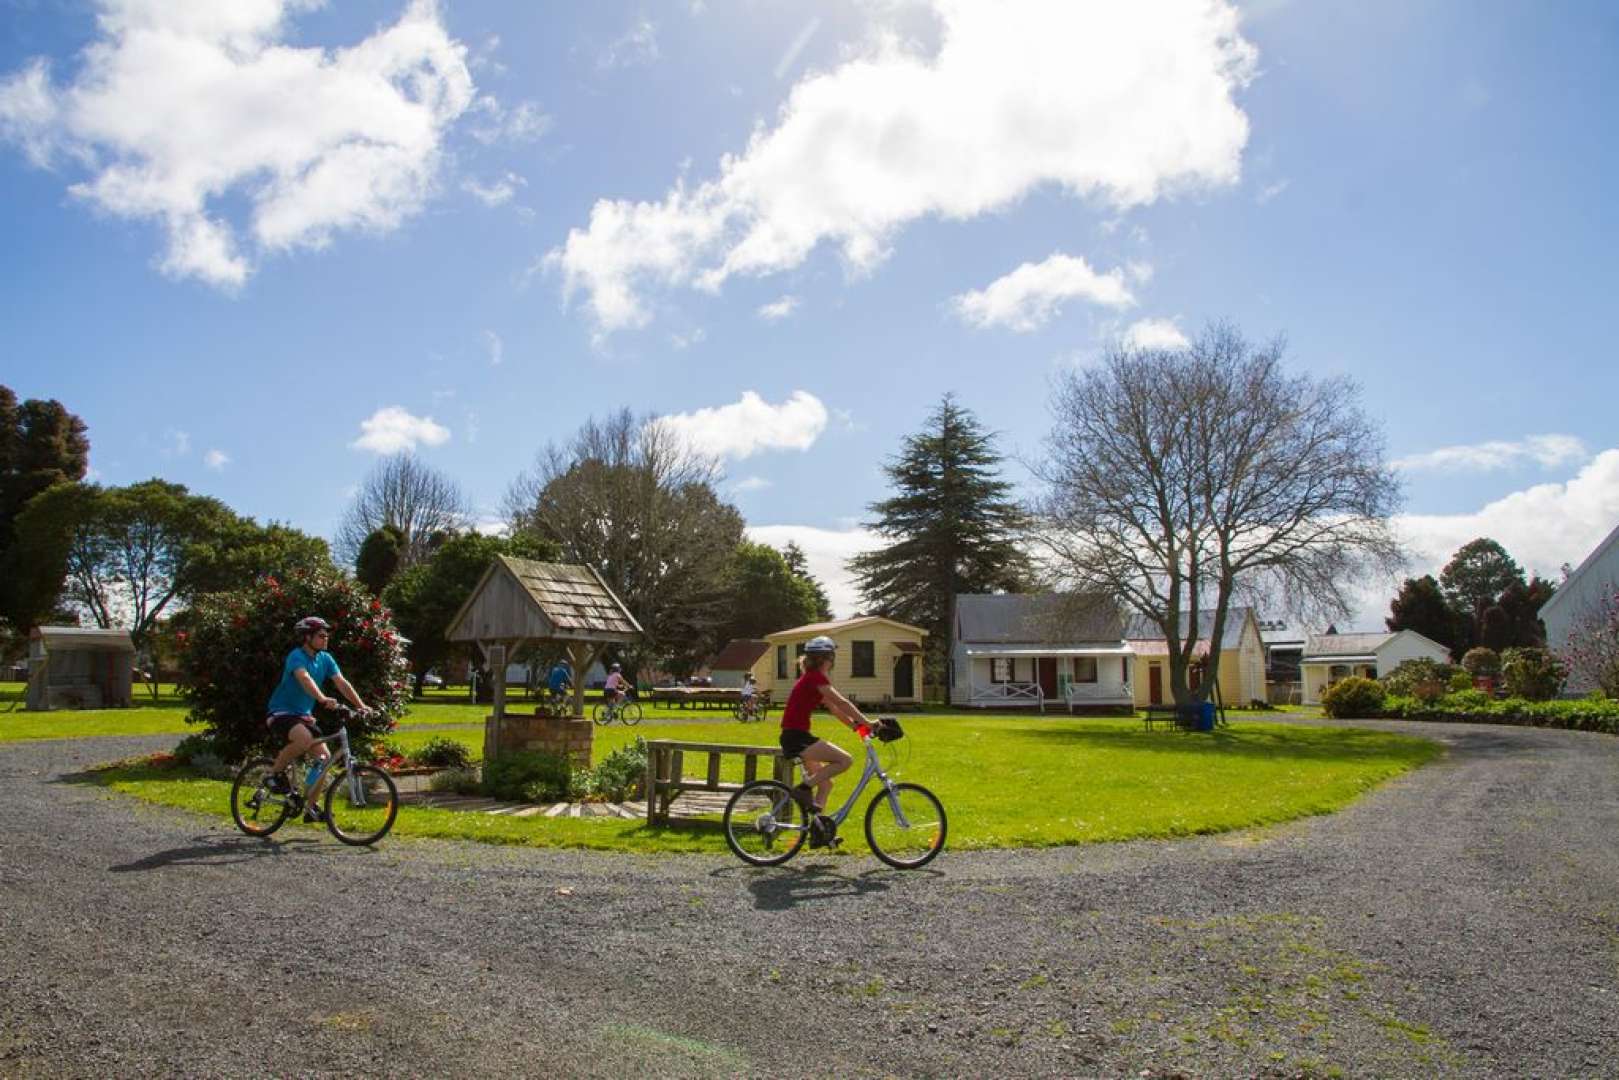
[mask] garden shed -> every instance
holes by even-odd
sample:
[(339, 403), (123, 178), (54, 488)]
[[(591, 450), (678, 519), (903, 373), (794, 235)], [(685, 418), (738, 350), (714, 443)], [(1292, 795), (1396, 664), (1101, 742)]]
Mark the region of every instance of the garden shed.
[(135, 650), (128, 630), (48, 626), (35, 628), (30, 634), (29, 675), (25, 708), (35, 711), (131, 706), (132, 678)]
[(604, 646), (631, 643), (643, 633), (637, 621), (596, 571), (584, 565), (537, 562), (498, 555), (445, 630), (447, 641), (476, 644), (482, 651), (495, 681), (492, 714), (486, 722), (485, 761), (502, 752), (533, 747), (565, 751), (577, 761), (589, 766), (591, 725), (583, 719), (583, 679), (574, 680), (573, 719), (509, 716), (506, 710), (505, 677), (507, 662), (527, 646), (542, 643), (562, 644), (575, 672), (587, 672)]

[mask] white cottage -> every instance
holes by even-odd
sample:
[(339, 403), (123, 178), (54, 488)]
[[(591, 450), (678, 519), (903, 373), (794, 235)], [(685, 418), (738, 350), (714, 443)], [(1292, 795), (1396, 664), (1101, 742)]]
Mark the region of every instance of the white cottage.
[[(1604, 601), (1609, 602), (1619, 589), (1619, 528), (1615, 528), (1578, 566), (1539, 610), (1539, 616), (1545, 628), (1548, 648), (1555, 653), (1566, 654), (1572, 632), (1580, 620), (1598, 610)], [(1571, 670), (1564, 693), (1583, 694), (1598, 687), (1590, 673)]]
[(1102, 597), (1018, 594), (1000, 595), (967, 594), (957, 596), (950, 678), (950, 699), (953, 704), (981, 708), (1035, 707), (1132, 707), (1131, 688), (1132, 658), (1122, 632), (1122, 621), (1116, 604)]
[(1356, 676), (1376, 679), (1387, 675), (1407, 660), (1426, 658), (1442, 664), (1450, 662), (1449, 649), (1412, 630), (1402, 630), (1395, 632), (1308, 635), (1300, 665), (1303, 705), (1317, 705), (1327, 687), (1345, 678)]

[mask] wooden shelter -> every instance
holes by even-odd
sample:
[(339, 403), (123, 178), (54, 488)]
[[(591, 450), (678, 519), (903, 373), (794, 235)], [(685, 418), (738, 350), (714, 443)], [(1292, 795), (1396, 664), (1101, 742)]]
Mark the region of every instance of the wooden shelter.
[(505, 673), (508, 659), (528, 644), (561, 643), (576, 674), (573, 687), (574, 717), (583, 719), (583, 676), (604, 646), (632, 642), (643, 633), (637, 621), (595, 570), (581, 565), (536, 562), (498, 555), (447, 627), (446, 640), (475, 644), (482, 650), (494, 680), (493, 713), (486, 736), (486, 760), (507, 743), (502, 734), (505, 716)]
[(128, 630), (48, 626), (34, 628), (30, 634), (29, 667), (26, 708), (37, 712), (61, 708), (82, 709), (130, 706), (135, 650)]

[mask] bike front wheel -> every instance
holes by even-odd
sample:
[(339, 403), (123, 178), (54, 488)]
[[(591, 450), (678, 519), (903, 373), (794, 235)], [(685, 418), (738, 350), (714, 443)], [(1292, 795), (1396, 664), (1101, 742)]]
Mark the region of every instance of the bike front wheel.
[(356, 846), (373, 844), (382, 839), (392, 828), (397, 816), (399, 801), (397, 788), (391, 776), (380, 768), (367, 764), (358, 764), (338, 773), (325, 793), (324, 806), (328, 828), (334, 837), (343, 843)]
[(787, 785), (771, 780), (759, 780), (747, 785), (733, 795), (726, 806), (723, 820), (726, 839), (731, 850), (745, 862), (757, 866), (775, 866), (785, 863), (800, 850), (808, 834), (808, 816), (793, 799)]
[(273, 764), (272, 758), (265, 757), (249, 761), (239, 771), (234, 780), (230, 795), (231, 814), (238, 828), (248, 835), (258, 837), (268, 836), (280, 828), (291, 812), (288, 795), (274, 793), (269, 788)]
[(638, 724), (643, 716), (641, 707), (637, 702), (628, 701), (620, 709), (620, 718), (624, 724), (631, 726)]
[(865, 820), (865, 835), (874, 854), (887, 865), (902, 869), (917, 868), (927, 864), (943, 850), (948, 826), (946, 814), (942, 804), (932, 792), (920, 785), (901, 783), (878, 793), (869, 805)]

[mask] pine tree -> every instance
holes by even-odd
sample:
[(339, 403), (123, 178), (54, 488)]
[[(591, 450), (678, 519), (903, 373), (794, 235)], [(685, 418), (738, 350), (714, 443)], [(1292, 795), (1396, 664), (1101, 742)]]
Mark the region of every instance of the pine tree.
[(1458, 654), (1457, 645), (1462, 637), (1461, 623), (1445, 597), (1439, 584), (1431, 574), (1418, 578), (1407, 578), (1391, 604), (1390, 616), (1385, 620), (1388, 631), (1412, 630), (1451, 650), (1453, 657)]
[(974, 416), (947, 393), (921, 432), (907, 437), (900, 455), (883, 468), (898, 494), (867, 507), (878, 519), (869, 526), (889, 541), (886, 547), (852, 558), (848, 564), (869, 607), (875, 612), (927, 629), (928, 680), (942, 682), (954, 616), (955, 598), (958, 594), (1017, 590), (1023, 583), (1027, 564), (1014, 539), (1023, 524), (1023, 513), (1009, 497), (1011, 485), (997, 476), (1001, 458), (994, 448), (992, 434), (984, 431)]
[(789, 541), (781, 553), (790, 571), (808, 587), (814, 598), (816, 610), (815, 619), (819, 621), (831, 620), (833, 615), (829, 599), (821, 582), (809, 572), (805, 552), (793, 541)]

